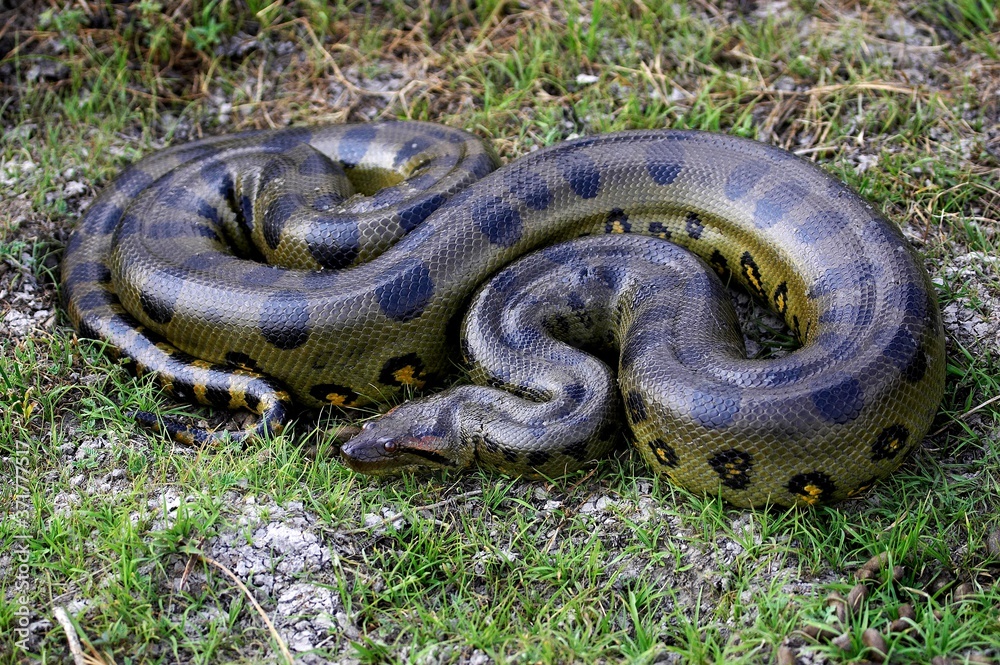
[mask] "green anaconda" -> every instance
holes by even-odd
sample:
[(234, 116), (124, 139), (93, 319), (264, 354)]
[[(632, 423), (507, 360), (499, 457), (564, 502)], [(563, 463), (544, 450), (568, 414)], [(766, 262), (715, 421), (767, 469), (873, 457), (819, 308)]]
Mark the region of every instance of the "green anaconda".
[[(935, 295), (927, 273), (899, 230), (844, 184), (786, 151), (749, 140), (697, 131), (630, 131), (578, 139), (545, 148), (497, 169), (493, 152), (465, 132), (425, 123), (393, 122), (253, 132), (198, 141), (154, 153), (125, 170), (91, 205), (69, 242), (62, 268), (65, 305), (80, 335), (104, 340), (172, 395), (219, 407), (248, 409), (262, 415), (255, 427), (232, 437), (281, 431), (289, 402), (346, 407), (386, 401), (408, 386), (419, 388), (450, 366), (456, 354), (451, 320), (472, 300), (460, 342), (476, 383), (401, 405), (346, 443), (341, 452), (350, 467), (372, 474), (417, 467), (459, 468), (474, 463), (514, 473), (562, 474), (603, 455), (624, 410), (635, 446), (651, 468), (690, 490), (717, 493), (739, 506), (831, 502), (856, 493), (894, 469), (926, 433), (944, 390), (944, 337)], [(780, 359), (748, 359), (723, 282), (732, 279), (784, 317), (802, 347)], [(179, 441), (200, 441), (220, 436), (140, 413), (140, 423), (162, 426)], [(618, 360), (615, 370), (575, 346)]]

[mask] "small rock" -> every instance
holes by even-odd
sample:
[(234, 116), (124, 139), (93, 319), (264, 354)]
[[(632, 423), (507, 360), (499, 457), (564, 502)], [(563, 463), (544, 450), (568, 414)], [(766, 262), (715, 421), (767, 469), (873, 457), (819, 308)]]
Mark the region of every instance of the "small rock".
[(884, 637), (875, 629), (870, 628), (865, 630), (862, 636), (862, 643), (871, 650), (869, 655), (872, 660), (880, 663), (884, 661), (888, 650)]
[(797, 661), (795, 651), (789, 646), (783, 645), (779, 647), (777, 654), (777, 665), (796, 665)]

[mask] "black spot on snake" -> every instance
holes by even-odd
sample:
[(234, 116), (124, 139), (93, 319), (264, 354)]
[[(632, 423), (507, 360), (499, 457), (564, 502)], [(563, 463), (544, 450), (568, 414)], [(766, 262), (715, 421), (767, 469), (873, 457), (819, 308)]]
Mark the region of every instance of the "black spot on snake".
[(900, 424), (894, 424), (885, 428), (879, 433), (874, 442), (871, 449), (871, 461), (876, 462), (883, 460), (895, 458), (898, 454), (906, 449), (909, 433), (908, 429), (904, 426)]
[(807, 473), (798, 474), (792, 477), (786, 486), (789, 492), (800, 497), (807, 503), (811, 504), (822, 503), (835, 492), (836, 488), (831, 478), (825, 473), (816, 471)]
[(753, 464), (752, 456), (746, 452), (734, 449), (730, 449), (717, 454), (708, 460), (709, 465), (718, 474), (723, 485), (732, 489), (745, 489), (750, 483)]
[(383, 384), (393, 386), (410, 386), (422, 389), (426, 382), (424, 363), (416, 353), (410, 353), (392, 358), (385, 362), (379, 374), (379, 381)]
[(306, 127), (294, 127), (296, 128), (287, 129), (276, 132), (261, 142), (261, 146), (266, 150), (271, 151), (282, 151), (287, 150), (297, 145), (309, 142), (311, 138), (311, 130)]
[(663, 239), (671, 239), (672, 233), (663, 223), (654, 221), (650, 223), (648, 228), (651, 235), (654, 235)]
[(712, 268), (716, 270), (717, 273), (724, 276), (728, 274), (729, 270), (728, 266), (728, 262), (725, 256), (717, 249), (715, 249), (710, 257), (708, 262)]
[(628, 216), (621, 208), (614, 208), (608, 214), (606, 219), (605, 228), (605, 233), (627, 233), (631, 232), (631, 225), (628, 221)]
[(586, 462), (588, 458), (588, 449), (586, 441), (574, 441), (561, 448), (560, 453), (564, 456), (568, 457), (580, 463)]
[(95, 235), (107, 235), (113, 232), (124, 212), (121, 207), (105, 202), (99, 202), (91, 206), (87, 212), (81, 226), (88, 234)]
[(669, 144), (654, 143), (648, 147), (646, 169), (653, 181), (659, 185), (664, 186), (672, 184), (681, 171), (682, 156), (678, 154), (677, 147)]
[(926, 352), (921, 344), (914, 354), (911, 361), (905, 368), (903, 372), (904, 379), (910, 383), (919, 383), (924, 377), (927, 370), (927, 361)]
[(564, 393), (567, 399), (572, 402), (578, 404), (583, 401), (587, 393), (586, 387), (581, 383), (575, 383), (565, 386)]
[(898, 302), (905, 313), (909, 316), (919, 321), (923, 321), (927, 316), (928, 311), (934, 309), (929, 306), (928, 300), (928, 295), (924, 288), (919, 284), (914, 282), (907, 282), (892, 290), (892, 297), (894, 302)]
[(720, 392), (712, 393), (696, 390), (692, 391), (690, 412), (693, 419), (707, 428), (716, 429), (728, 426), (740, 410), (740, 390), (724, 390), (720, 388)]
[(148, 188), (153, 182), (153, 178), (147, 173), (143, 171), (141, 167), (133, 165), (125, 169), (115, 180), (115, 189), (118, 195), (127, 199), (131, 199), (138, 195), (141, 191)]
[(349, 216), (342, 217), (324, 217), (313, 221), (305, 235), (305, 239), (309, 252), (319, 265), (327, 269), (338, 269), (350, 266), (357, 257), (360, 250), (358, 225), (356, 219)]
[(811, 399), (820, 416), (826, 420), (838, 424), (845, 424), (857, 418), (860, 414), (864, 406), (864, 393), (863, 388), (859, 380), (853, 377), (843, 377), (839, 382), (831, 386), (816, 391), (811, 395)]
[(428, 217), (433, 212), (443, 204), (447, 198), (442, 194), (434, 194), (418, 201), (413, 205), (407, 207), (399, 212), (400, 224), (404, 231), (408, 232), (414, 229)]
[(410, 259), (398, 264), (392, 271), (382, 276), (383, 281), (374, 289), (377, 300), (381, 309), (386, 316), (397, 321), (408, 321), (420, 315), (433, 295), (434, 287), (428, 267), (422, 262), (416, 259)]
[(523, 231), (523, 226), (520, 214), (511, 206), (498, 197), (494, 197), (484, 200), (478, 200), (472, 205), (471, 214), (476, 225), (492, 244), (509, 247), (513, 246), (521, 238)]
[(693, 212), (689, 212), (686, 218), (685, 225), (685, 230), (689, 237), (696, 240), (701, 238), (704, 228), (704, 226), (701, 220), (697, 214)]
[(839, 234), (848, 226), (849, 221), (846, 215), (837, 211), (824, 211), (808, 216), (794, 232), (799, 241), (808, 244), (814, 244), (829, 237)]
[(262, 306), (258, 315), (258, 327), (263, 337), (272, 345), (281, 350), (289, 350), (302, 346), (308, 340), (311, 330), (309, 323), (310, 315), (308, 299), (300, 293), (292, 291), (278, 291), (270, 296)]
[(291, 216), (305, 206), (300, 194), (287, 193), (280, 196), (269, 203), (266, 208), (264, 215), (264, 222), (263, 235), (266, 243), (272, 250), (277, 249), (281, 241), (285, 224)]
[(252, 370), (256, 370), (258, 366), (255, 360), (250, 356), (241, 352), (231, 351), (226, 353), (225, 358), (226, 363), (235, 367), (240, 367)]
[(919, 348), (919, 344), (906, 326), (900, 326), (895, 332), (887, 344), (883, 347), (882, 354), (887, 359), (899, 370), (905, 370), (913, 361), (916, 355), (922, 355)]
[(213, 383), (210, 383), (205, 386), (205, 397), (207, 402), (214, 407), (222, 408), (226, 408), (230, 405), (231, 399), (231, 394), (227, 388)]
[(563, 176), (569, 184), (574, 193), (582, 198), (587, 199), (596, 197), (599, 191), (601, 182), (600, 170), (590, 157), (583, 153), (575, 152), (566, 152), (558, 162), (558, 166)]
[(248, 230), (252, 231), (254, 227), (255, 219), (253, 208), (253, 201), (248, 195), (241, 195), (239, 203), (239, 220)]
[(130, 237), (140, 232), (142, 225), (139, 219), (131, 213), (127, 212), (121, 217), (117, 226), (114, 230), (113, 239), (115, 243)]
[(75, 299), (76, 309), (81, 312), (86, 312), (106, 306), (113, 302), (117, 302), (117, 298), (112, 299), (112, 295), (104, 291), (92, 291)]
[(779, 314), (784, 315), (787, 310), (787, 305), (788, 289), (787, 282), (783, 281), (776, 288), (772, 297), (772, 300), (776, 310)]
[(746, 195), (770, 169), (769, 164), (761, 160), (741, 164), (732, 170), (727, 177), (724, 187), (724, 192), (727, 198), (732, 201), (739, 199)]
[(569, 245), (563, 243), (547, 247), (542, 250), (543, 254), (548, 260), (561, 265), (571, 262), (578, 258), (578, 253)]
[(760, 270), (752, 256), (749, 252), (744, 252), (740, 261), (741, 267), (748, 286), (753, 293), (760, 298), (766, 298)]
[(537, 449), (530, 451), (527, 455), (527, 461), (529, 466), (537, 468), (546, 464), (551, 458), (551, 452), (544, 450)]
[(626, 393), (624, 401), (626, 409), (630, 422), (634, 424), (644, 422), (648, 417), (648, 411), (644, 400), (641, 393), (636, 390), (631, 390)]
[(232, 175), (229, 168), (225, 163), (217, 161), (210, 161), (201, 168), (199, 173), (203, 181), (221, 197), (228, 200), (232, 198), (234, 191), (234, 185)]
[(204, 271), (216, 269), (225, 264), (236, 261), (236, 259), (230, 255), (215, 251), (207, 251), (194, 254), (185, 259), (181, 265), (187, 269), (200, 271)]
[(346, 130), (338, 145), (338, 155), (345, 168), (352, 168), (366, 156), (372, 141), (377, 137), (377, 130), (374, 126), (364, 125), (357, 125)]
[(779, 184), (768, 191), (757, 201), (753, 219), (755, 226), (764, 229), (769, 228), (782, 221), (791, 210), (801, 203), (803, 198), (807, 195), (809, 190), (793, 182)]
[(510, 190), (511, 194), (521, 200), (527, 208), (534, 210), (544, 210), (552, 203), (552, 195), (546, 183), (541, 177), (535, 176), (536, 177), (524, 178), (517, 180), (511, 185)]
[(660, 438), (653, 438), (648, 444), (655, 458), (660, 464), (669, 468), (676, 468), (679, 464), (679, 458), (672, 446), (668, 444)]
[(181, 289), (175, 289), (172, 294), (155, 293), (143, 289), (139, 294), (140, 305), (147, 316), (154, 322), (160, 324), (168, 324), (173, 317), (175, 304)]
[(407, 163), (414, 157), (426, 151), (433, 146), (434, 142), (426, 137), (420, 136), (415, 136), (399, 149), (394, 158), (394, 168), (399, 168)]
[(111, 273), (108, 267), (102, 263), (95, 261), (91, 261), (81, 263), (75, 266), (69, 278), (70, 285), (75, 285), (79, 283), (109, 283), (111, 280)]
[(487, 153), (481, 153), (468, 162), (467, 169), (472, 175), (478, 179), (483, 177), (494, 170), (495, 166), (493, 159)]
[(258, 183), (258, 187), (261, 191), (267, 188), (271, 184), (284, 178), (290, 169), (290, 165), (285, 159), (272, 159), (264, 165), (260, 172)]
[(318, 151), (314, 151), (299, 163), (297, 169), (298, 174), (308, 177), (315, 176), (333, 176), (338, 175), (342, 171), (337, 165), (324, 155)]
[(335, 406), (342, 407), (348, 406), (355, 402), (358, 396), (356, 392), (350, 388), (340, 385), (332, 383), (325, 383), (315, 385), (309, 389), (309, 394), (318, 401)]

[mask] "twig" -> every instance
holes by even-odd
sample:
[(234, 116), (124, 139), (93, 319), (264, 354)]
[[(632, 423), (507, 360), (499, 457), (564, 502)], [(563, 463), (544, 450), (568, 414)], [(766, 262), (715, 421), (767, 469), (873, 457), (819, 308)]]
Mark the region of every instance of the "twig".
[[(441, 501), (414, 508), (413, 511), (420, 511), (436, 509), (456, 502), (482, 494), (482, 489), (477, 489), (457, 495)], [(386, 523), (399, 519), (402, 515), (394, 515), (396, 516), (382, 518), (375, 522), (366, 526), (341, 532), (343, 534), (350, 534), (364, 532), (379, 527)]]
[(957, 421), (963, 420), (974, 413), (1000, 400), (1000, 394), (989, 399), (952, 420), (944, 425), (936, 431), (929, 435), (931, 437), (939, 435)]
[(66, 634), (69, 648), (73, 658), (74, 665), (88, 665), (78, 636), (75, 627), (71, 621), (65, 609), (60, 606), (53, 607), (53, 614), (58, 622), (61, 626)]
[(198, 558), (204, 562), (216, 567), (232, 580), (235, 585), (239, 588), (249, 601), (262, 619), (275, 642), (277, 643), (285, 661), (290, 665), (293, 665), (293, 658), (287, 647), (268, 616), (249, 590), (235, 574), (219, 562), (204, 554), (197, 554)]

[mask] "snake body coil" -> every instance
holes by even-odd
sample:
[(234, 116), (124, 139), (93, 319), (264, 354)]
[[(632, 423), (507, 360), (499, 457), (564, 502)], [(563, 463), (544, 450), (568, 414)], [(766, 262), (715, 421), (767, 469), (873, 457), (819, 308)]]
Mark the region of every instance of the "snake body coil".
[[(512, 472), (562, 473), (603, 455), (617, 418), (619, 393), (638, 449), (651, 467), (691, 490), (717, 492), (736, 505), (834, 502), (860, 490), (895, 468), (930, 425), (943, 392), (945, 340), (929, 276), (897, 229), (839, 181), (783, 150), (743, 139), (690, 131), (633, 131), (575, 140), (535, 152), (496, 171), (493, 154), (469, 134), (422, 122), (263, 131), (204, 140), (158, 152), (127, 169), (91, 206), (69, 243), (63, 265), (64, 296), (70, 317), (81, 335), (106, 340), (173, 395), (225, 408), (247, 408), (263, 416), (256, 428), (236, 437), (280, 430), (291, 395), (304, 405), (357, 406), (424, 383), (449, 365), (448, 324), (479, 285), (494, 277), (476, 296), (462, 331), (462, 347), (477, 383), (399, 406), (343, 446), (347, 464), (368, 473), (427, 466), (458, 468), (474, 462)], [(803, 346), (782, 359), (748, 360), (720, 277), (738, 282), (783, 316)], [(183, 442), (215, 436), (165, 420), (166, 431)], [(573, 345), (618, 357), (618, 374)], [(663, 238), (694, 251), (702, 261)]]

